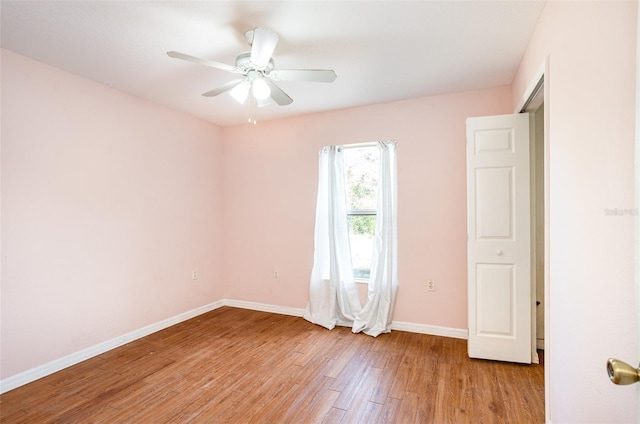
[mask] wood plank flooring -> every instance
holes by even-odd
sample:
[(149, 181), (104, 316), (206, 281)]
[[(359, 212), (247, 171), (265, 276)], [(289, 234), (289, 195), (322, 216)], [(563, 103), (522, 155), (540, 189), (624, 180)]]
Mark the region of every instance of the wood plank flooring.
[(397, 331), (374, 338), (341, 327), (329, 331), (296, 317), (223, 307), (103, 354), (14, 390), (0, 396), (0, 423), (408, 423), (544, 423), (544, 374), (542, 365), (529, 366), (468, 359), (466, 352), (466, 341)]

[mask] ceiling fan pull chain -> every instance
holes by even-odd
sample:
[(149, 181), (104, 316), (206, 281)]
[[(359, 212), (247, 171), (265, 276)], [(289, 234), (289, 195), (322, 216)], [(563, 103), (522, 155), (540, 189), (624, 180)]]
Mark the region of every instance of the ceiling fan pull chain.
[(257, 101), (253, 96), (249, 96), (249, 120), (248, 118), (249, 123), (253, 123), (255, 126), (257, 123), (255, 117), (257, 110)]

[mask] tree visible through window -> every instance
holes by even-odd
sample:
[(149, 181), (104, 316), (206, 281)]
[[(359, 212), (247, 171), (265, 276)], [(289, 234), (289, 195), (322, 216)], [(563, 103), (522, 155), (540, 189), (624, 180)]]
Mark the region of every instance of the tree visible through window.
[(348, 216), (349, 236), (354, 276), (357, 280), (370, 280), (372, 257), (376, 222), (379, 167), (379, 149), (374, 145), (361, 147), (348, 147), (344, 149), (345, 176)]

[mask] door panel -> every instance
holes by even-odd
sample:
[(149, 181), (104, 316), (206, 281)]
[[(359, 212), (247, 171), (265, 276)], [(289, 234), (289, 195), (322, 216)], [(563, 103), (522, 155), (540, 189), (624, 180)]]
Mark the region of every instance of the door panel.
[(477, 287), (476, 291), (478, 299), (477, 322), (477, 334), (485, 336), (513, 336), (513, 320), (514, 306), (513, 302), (514, 284), (514, 265), (510, 264), (477, 264)]
[(513, 236), (513, 167), (475, 168), (476, 229), (476, 237), (480, 240), (511, 240)]
[(469, 357), (525, 363), (531, 363), (531, 314), (532, 310), (531, 287), (531, 244), (529, 149), (529, 114), (519, 114), (474, 118), (469, 118), (467, 122), (468, 258), (469, 342)]

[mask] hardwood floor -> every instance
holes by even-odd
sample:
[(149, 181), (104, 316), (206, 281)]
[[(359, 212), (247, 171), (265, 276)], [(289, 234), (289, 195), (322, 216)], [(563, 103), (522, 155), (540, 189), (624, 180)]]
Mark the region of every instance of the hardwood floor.
[(143, 338), (21, 387), (0, 396), (0, 423), (397, 423), (544, 423), (544, 374), (542, 365), (529, 366), (468, 359), (466, 352), (466, 341), (397, 331), (374, 338), (341, 327), (330, 331), (306, 322), (302, 318), (224, 307)]

